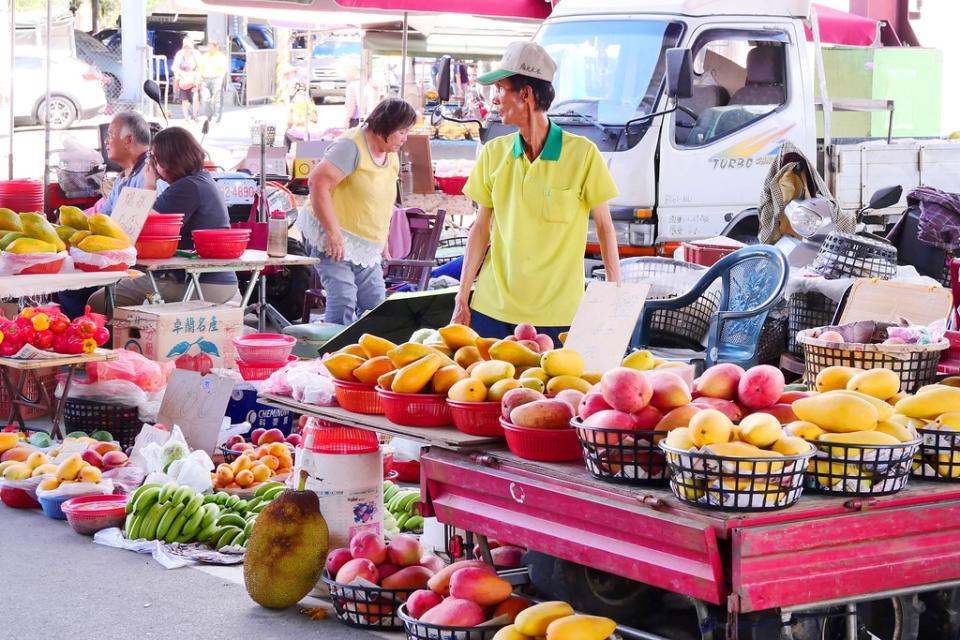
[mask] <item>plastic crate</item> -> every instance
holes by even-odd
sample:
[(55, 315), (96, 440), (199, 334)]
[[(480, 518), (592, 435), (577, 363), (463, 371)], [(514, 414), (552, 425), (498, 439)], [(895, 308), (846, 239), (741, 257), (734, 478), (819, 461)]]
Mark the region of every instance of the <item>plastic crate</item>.
[(711, 266), (725, 256), (737, 251), (741, 247), (724, 245), (697, 243), (682, 243), (685, 261), (707, 267)]
[(960, 432), (946, 430), (917, 428), (921, 441), (912, 466), (912, 476), (929, 480), (952, 482), (960, 482)]
[(831, 232), (821, 246), (811, 268), (828, 279), (845, 278), (877, 278), (886, 280), (895, 276), (897, 267), (897, 248), (887, 242), (865, 236), (836, 232)]

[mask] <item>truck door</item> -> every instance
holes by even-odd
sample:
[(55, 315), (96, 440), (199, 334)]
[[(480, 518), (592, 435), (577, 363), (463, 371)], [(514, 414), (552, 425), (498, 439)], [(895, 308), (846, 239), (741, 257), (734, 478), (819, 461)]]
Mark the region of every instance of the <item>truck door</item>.
[(763, 181), (784, 140), (790, 139), (801, 148), (808, 128), (799, 52), (792, 23), (784, 24), (782, 29), (763, 25), (748, 29), (742, 23), (729, 27), (713, 24), (692, 35), (695, 80), (692, 98), (680, 100), (680, 108), (668, 117), (661, 132), (657, 211), (658, 221), (658, 241), (700, 238), (717, 235), (724, 227), (726, 214), (756, 206), (759, 201)]

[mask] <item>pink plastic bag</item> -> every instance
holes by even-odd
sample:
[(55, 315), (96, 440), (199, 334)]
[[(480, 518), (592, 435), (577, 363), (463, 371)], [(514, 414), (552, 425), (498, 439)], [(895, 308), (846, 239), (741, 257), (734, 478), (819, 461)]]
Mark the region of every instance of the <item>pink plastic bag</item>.
[(118, 358), (112, 361), (87, 363), (86, 368), (87, 378), (89, 382), (116, 380), (123, 380), (134, 383), (141, 389), (147, 392), (159, 391), (165, 388), (171, 372), (176, 367), (173, 362), (157, 363), (136, 352), (121, 349), (116, 351)]

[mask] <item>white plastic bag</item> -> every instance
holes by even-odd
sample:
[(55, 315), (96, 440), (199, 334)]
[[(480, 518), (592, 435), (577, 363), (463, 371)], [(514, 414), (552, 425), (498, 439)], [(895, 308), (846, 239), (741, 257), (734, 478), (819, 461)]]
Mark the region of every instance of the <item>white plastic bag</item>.
[(92, 253), (84, 251), (76, 247), (70, 247), (69, 252), (77, 269), (83, 269), (83, 265), (92, 268), (89, 270), (101, 270), (110, 267), (115, 267), (119, 265), (125, 265), (129, 267), (136, 264), (136, 250), (133, 246), (126, 249), (106, 251)]
[(331, 406), (335, 404), (334, 387), (328, 370), (321, 360), (313, 360), (293, 362), (275, 372), (260, 385), (261, 392), (291, 397), (298, 402), (302, 402), (319, 406)]
[(111, 495), (114, 491), (114, 483), (110, 480), (103, 480), (98, 483), (86, 483), (82, 482), (68, 483), (64, 483), (54, 489), (50, 490), (37, 489), (37, 497), (47, 499), (63, 497), (72, 497), (90, 495)]
[(21, 480), (6, 480), (0, 481), (0, 487), (9, 487), (15, 489), (20, 489), (28, 493), (32, 498), (36, 499), (38, 486), (44, 480), (43, 476), (37, 476)]
[[(67, 252), (49, 253), (39, 253), (17, 254), (4, 251), (0, 253), (0, 276), (18, 275), (25, 269), (34, 267), (56, 261), (65, 261), (69, 257)], [(61, 263), (58, 273), (64, 270), (64, 265)]]
[(101, 478), (112, 481), (116, 490), (118, 489), (125, 494), (129, 494), (141, 486), (146, 475), (146, 471), (135, 465), (130, 464), (125, 466), (104, 471)]
[(147, 444), (140, 453), (146, 462), (147, 475), (145, 482), (165, 483), (171, 481), (183, 486), (190, 486), (195, 492), (202, 493), (211, 490), (213, 485), (210, 475), (214, 468), (213, 461), (205, 451), (198, 450), (172, 460), (170, 454), (178, 445), (188, 451), (187, 444), (179, 426), (173, 425), (170, 437), (162, 446), (155, 443)]

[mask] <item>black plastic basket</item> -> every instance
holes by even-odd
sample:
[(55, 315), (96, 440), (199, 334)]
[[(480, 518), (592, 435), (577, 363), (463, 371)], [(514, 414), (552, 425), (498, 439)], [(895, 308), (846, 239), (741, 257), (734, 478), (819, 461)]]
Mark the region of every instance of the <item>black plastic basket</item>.
[(571, 423), (576, 430), (582, 447), (584, 460), (589, 471), (597, 478), (616, 483), (644, 485), (654, 484), (661, 485), (665, 483), (667, 476), (666, 464), (664, 454), (657, 444), (665, 435), (664, 431), (642, 430), (625, 430), (603, 429), (585, 425), (576, 417)]
[(850, 496), (876, 496), (896, 493), (905, 487), (910, 476), (914, 457), (920, 444), (919, 440), (891, 445), (860, 445), (833, 443), (819, 441), (811, 442), (818, 450), (814, 459), (810, 461), (804, 483), (807, 489), (814, 492)]
[[(717, 311), (721, 294), (719, 287), (715, 285), (708, 289), (692, 304), (677, 310), (660, 310), (653, 313), (651, 320), (650, 344), (658, 347), (703, 350), (702, 340), (708, 333), (711, 318)], [(692, 263), (656, 257), (638, 257), (625, 259), (620, 262), (621, 282), (648, 282), (651, 286), (647, 296), (648, 300), (671, 299), (684, 294), (695, 284), (706, 267)], [(606, 277), (605, 269), (598, 269), (593, 272), (595, 279), (604, 281)]]
[(658, 444), (664, 452), (669, 470), (671, 490), (680, 501), (706, 508), (730, 511), (772, 511), (789, 507), (798, 501), (803, 490), (804, 473), (808, 460), (817, 452), (813, 448), (802, 454), (778, 457), (737, 458), (716, 455), (706, 451), (686, 451), (670, 447), (663, 441)]
[(88, 433), (100, 430), (108, 431), (123, 448), (131, 447), (143, 426), (143, 422), (139, 417), (137, 408), (120, 405), (103, 403), (79, 398), (67, 398), (64, 404), (64, 427), (66, 432), (81, 431)]
[(404, 624), (397, 616), (397, 608), (417, 589), (389, 589), (378, 587), (368, 587), (342, 584), (334, 581), (325, 570), (321, 579), (328, 587), (337, 618), (342, 623), (352, 627), (368, 629), (387, 629), (394, 630), (403, 628)]
[(235, 451), (224, 446), (219, 446), (218, 449), (222, 455), (225, 463), (232, 463), (243, 453)]
[(803, 357), (803, 347), (797, 341), (797, 334), (802, 331), (831, 324), (837, 310), (839, 303), (818, 292), (806, 291), (808, 292), (798, 292), (791, 295), (788, 302), (788, 324), (787, 347), (790, 352), (798, 356)]
[(441, 626), (421, 622), (411, 617), (404, 604), (398, 608), (398, 614), (403, 623), (407, 640), (491, 640), (503, 626), (477, 626), (469, 627)]
[(914, 459), (911, 476), (931, 480), (949, 482), (960, 482), (960, 432), (934, 429), (916, 429), (922, 439)]
[(786, 349), (787, 343), (789, 321), (787, 316), (773, 317), (768, 316), (762, 328), (757, 347), (757, 362), (762, 363), (779, 363), (779, 359)]
[(823, 242), (811, 268), (828, 279), (845, 278), (877, 278), (885, 280), (890, 279), (896, 275), (897, 263), (897, 249), (891, 244), (881, 240), (863, 236), (838, 232), (832, 232)]

